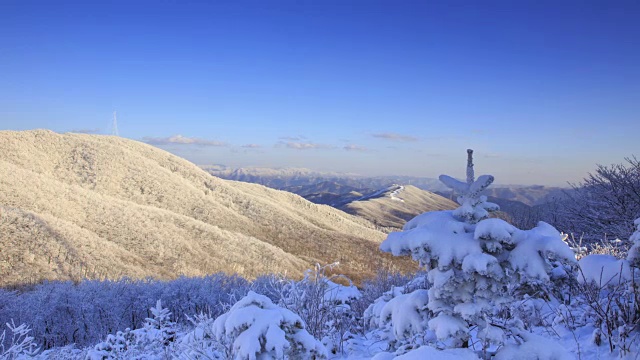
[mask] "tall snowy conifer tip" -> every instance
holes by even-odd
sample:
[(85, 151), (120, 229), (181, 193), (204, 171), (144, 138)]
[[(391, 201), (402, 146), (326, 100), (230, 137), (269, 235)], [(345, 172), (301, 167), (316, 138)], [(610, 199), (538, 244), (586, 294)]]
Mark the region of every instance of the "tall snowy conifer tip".
[(466, 173), (467, 179), (465, 183), (446, 175), (442, 175), (438, 178), (448, 187), (459, 194), (457, 201), (461, 206), (453, 212), (454, 216), (466, 222), (473, 224), (488, 217), (489, 212), (499, 210), (499, 206), (493, 203), (487, 202), (487, 198), (480, 193), (493, 183), (494, 179), (493, 175), (482, 175), (475, 179), (473, 159), (473, 149), (467, 149), (467, 166)]

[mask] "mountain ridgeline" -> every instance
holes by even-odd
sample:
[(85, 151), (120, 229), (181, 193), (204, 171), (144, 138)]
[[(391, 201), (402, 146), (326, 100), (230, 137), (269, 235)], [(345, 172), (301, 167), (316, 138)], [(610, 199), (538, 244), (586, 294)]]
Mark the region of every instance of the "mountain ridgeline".
[(401, 270), (416, 269), (409, 259), (392, 258), (377, 249), (386, 236), (367, 221), (328, 206), (316, 205), (297, 195), (254, 184), (225, 180), (212, 176), (188, 161), (146, 144), (118, 137), (80, 134), (59, 134), (44, 130), (20, 132), (0, 130), (0, 285), (12, 285), (42, 281), (90, 278), (151, 277), (168, 279), (180, 276), (201, 276), (216, 272), (236, 273), (250, 278), (266, 273), (286, 273), (291, 276), (300, 276), (316, 263), (340, 262), (339, 271), (357, 280), (371, 276), (382, 266)]

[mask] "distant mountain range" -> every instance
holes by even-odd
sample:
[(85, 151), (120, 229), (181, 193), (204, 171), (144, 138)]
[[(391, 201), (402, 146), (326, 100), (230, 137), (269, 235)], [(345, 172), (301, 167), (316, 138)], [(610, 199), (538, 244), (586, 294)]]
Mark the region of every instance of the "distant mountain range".
[[(448, 198), (452, 197), (449, 189), (437, 179), (432, 178), (405, 176), (380, 176), (370, 177), (352, 174), (346, 174), (314, 171), (302, 168), (290, 168), (278, 169), (253, 167), (233, 169), (220, 165), (202, 167), (212, 175), (226, 179), (247, 182), (258, 183), (270, 187), (296, 193), (318, 203), (327, 204), (339, 207), (342, 200), (335, 196), (354, 192), (353, 198), (348, 197), (346, 202), (351, 201), (357, 197), (355, 193), (364, 194), (384, 189), (394, 184), (411, 185), (420, 189), (438, 193)], [(487, 188), (486, 195), (495, 198), (519, 202), (531, 206), (544, 204), (555, 198), (561, 198), (566, 189), (539, 185), (497, 185)]]
[(290, 189), (295, 186), (317, 186), (317, 184), (328, 182), (350, 187), (356, 189), (382, 189), (394, 184), (412, 185), (419, 188), (431, 191), (444, 190), (448, 189), (437, 179), (407, 176), (381, 176), (369, 177), (355, 174), (326, 172), (319, 172), (303, 168), (282, 168), (278, 169), (270, 168), (251, 167), (234, 169), (219, 165), (202, 165), (201, 167), (211, 174), (224, 179), (240, 181), (261, 184), (276, 189)]
[(316, 263), (341, 262), (339, 271), (357, 280), (373, 275), (379, 267), (390, 266), (402, 269), (416, 269), (412, 260), (395, 258), (379, 251), (378, 245), (386, 236), (367, 221), (328, 206), (316, 205), (294, 194), (248, 183), (223, 180), (213, 176), (187, 161), (150, 145), (118, 137), (80, 134), (59, 134), (44, 130), (21, 132), (0, 130), (0, 285), (23, 284), (47, 279), (114, 278), (125, 276), (136, 278), (153, 277), (167, 279), (182, 275), (198, 276), (221, 271), (252, 277), (265, 273), (285, 273), (297, 277)]

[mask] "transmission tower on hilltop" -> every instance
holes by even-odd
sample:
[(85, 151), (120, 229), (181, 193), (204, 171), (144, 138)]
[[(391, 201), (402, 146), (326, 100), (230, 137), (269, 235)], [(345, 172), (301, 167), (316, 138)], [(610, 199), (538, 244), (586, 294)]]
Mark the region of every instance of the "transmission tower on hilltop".
[(117, 136), (119, 136), (118, 128), (117, 126), (117, 122), (116, 111), (113, 112), (112, 129), (112, 135)]

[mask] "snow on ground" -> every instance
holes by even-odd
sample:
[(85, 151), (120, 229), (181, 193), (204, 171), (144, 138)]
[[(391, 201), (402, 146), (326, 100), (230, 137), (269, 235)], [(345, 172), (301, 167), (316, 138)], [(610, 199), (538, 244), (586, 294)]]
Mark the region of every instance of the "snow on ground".
[(583, 257), (578, 263), (581, 271), (578, 277), (579, 282), (593, 282), (598, 285), (616, 284), (621, 280), (631, 280), (631, 270), (628, 261), (623, 259), (618, 259), (610, 255), (593, 254)]
[(400, 185), (388, 195), (393, 200), (404, 202), (404, 200), (403, 199), (399, 197), (399, 195), (405, 188), (404, 186)]

